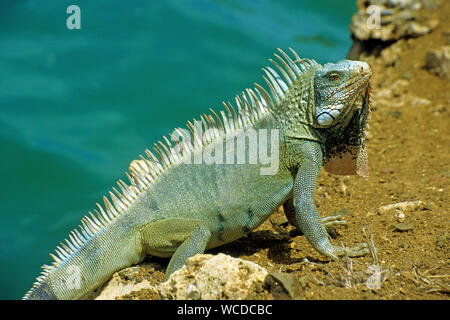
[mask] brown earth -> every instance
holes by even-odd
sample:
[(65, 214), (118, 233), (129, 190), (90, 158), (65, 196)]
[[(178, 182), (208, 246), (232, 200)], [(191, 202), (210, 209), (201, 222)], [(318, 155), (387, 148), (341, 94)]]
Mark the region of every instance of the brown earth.
[[(449, 221), (448, 188), (450, 179), (449, 156), (450, 137), (449, 126), (449, 81), (430, 73), (425, 67), (426, 51), (450, 44), (450, 2), (442, 1), (435, 13), (441, 23), (431, 32), (418, 38), (402, 39), (383, 49), (377, 57), (363, 53), (359, 58), (370, 63), (373, 69), (373, 101), (367, 145), (368, 149), (370, 177), (366, 179), (354, 176), (334, 176), (323, 171), (320, 176), (316, 196), (316, 204), (322, 216), (339, 213), (344, 214), (348, 225), (335, 227), (329, 230), (336, 244), (351, 246), (371, 239), (377, 255), (355, 258), (334, 262), (316, 252), (301, 234), (288, 224), (286, 219), (280, 210), (261, 226), (247, 236), (230, 244), (208, 251), (212, 254), (223, 253), (254, 262), (272, 272), (287, 272), (297, 276), (302, 289), (297, 299), (450, 299)], [(379, 211), (382, 206), (401, 202), (420, 200), (424, 203), (412, 209)], [(154, 268), (146, 276), (155, 282), (162, 281), (164, 269), (169, 260), (157, 259), (162, 268)], [(250, 297), (254, 299), (272, 299), (277, 297), (272, 291), (264, 289)], [(374, 270), (378, 271), (380, 286), (369, 289), (367, 283)], [(127, 297), (133, 299), (156, 299), (157, 295), (141, 291)]]

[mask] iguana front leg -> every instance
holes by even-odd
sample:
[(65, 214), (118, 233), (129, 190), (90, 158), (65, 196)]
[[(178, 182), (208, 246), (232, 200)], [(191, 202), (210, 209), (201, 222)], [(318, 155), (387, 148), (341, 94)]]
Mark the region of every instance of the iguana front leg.
[[(304, 145), (301, 149), (310, 151), (302, 154), (302, 160), (295, 177), (293, 193), (293, 202), (295, 209), (295, 224), (299, 227), (313, 247), (321, 253), (335, 260), (340, 256), (347, 255), (352, 257), (364, 255), (369, 253), (368, 246), (364, 243), (352, 248), (343, 248), (332, 244), (329, 239), (328, 235), (314, 204), (314, 195), (316, 187), (316, 181), (321, 168), (322, 160), (322, 155), (314, 145), (311, 151), (311, 145)], [(313, 150), (316, 152), (311, 152)]]

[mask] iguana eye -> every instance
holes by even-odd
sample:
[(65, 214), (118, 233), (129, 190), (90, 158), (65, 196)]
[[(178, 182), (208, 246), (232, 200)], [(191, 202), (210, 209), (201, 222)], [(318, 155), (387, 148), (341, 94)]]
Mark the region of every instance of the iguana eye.
[(334, 81), (338, 80), (339, 76), (338, 74), (334, 73), (333, 73), (329, 75), (329, 80)]

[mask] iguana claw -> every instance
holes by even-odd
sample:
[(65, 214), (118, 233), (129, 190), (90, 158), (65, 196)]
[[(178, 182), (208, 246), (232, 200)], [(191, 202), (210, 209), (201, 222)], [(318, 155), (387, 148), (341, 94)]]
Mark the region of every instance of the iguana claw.
[(336, 261), (339, 260), (339, 257), (346, 256), (350, 257), (354, 257), (363, 256), (370, 253), (367, 243), (362, 243), (350, 248), (345, 247), (341, 247), (330, 244), (325, 250), (321, 251), (321, 253), (331, 258)]
[(347, 222), (344, 220), (342, 215), (335, 215), (331, 216), (328, 216), (321, 219), (321, 223), (322, 223), (324, 227), (327, 227), (335, 225), (347, 225)]

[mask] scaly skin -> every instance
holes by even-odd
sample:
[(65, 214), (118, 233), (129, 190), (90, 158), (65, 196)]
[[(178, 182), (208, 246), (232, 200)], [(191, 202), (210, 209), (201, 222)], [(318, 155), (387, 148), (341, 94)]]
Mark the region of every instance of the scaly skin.
[[(343, 248), (332, 245), (323, 225), (345, 223), (337, 217), (321, 220), (313, 201), (317, 177), (323, 164), (331, 173), (368, 175), (364, 141), (364, 131), (369, 111), (369, 80), (372, 72), (366, 63), (346, 60), (322, 66), (312, 60), (302, 59), (293, 51), (295, 62), (280, 49), (281, 56), (275, 55), (279, 62), (274, 62), (284, 79), (270, 68), (264, 69), (271, 96), (259, 84), (255, 90), (246, 90), (236, 101), (239, 111), (238, 116), (230, 105), (226, 106), (227, 113), (221, 111), (222, 121), (213, 111), (211, 116), (202, 116), (202, 124), (208, 131), (202, 136), (199, 128), (189, 123), (190, 135), (183, 135), (183, 131), (176, 131), (178, 139), (172, 137), (175, 147), (167, 140), (155, 149), (158, 156), (146, 151), (148, 157), (133, 163), (129, 171), (130, 186), (119, 181), (120, 192), (110, 193), (111, 202), (104, 197), (106, 211), (98, 204), (98, 211), (82, 220), (83, 226), (73, 232), (57, 250), (52, 265), (46, 266), (32, 289), (25, 295), (24, 299), (76, 299), (81, 298), (108, 280), (114, 272), (141, 261), (147, 256), (172, 257), (166, 271), (166, 278), (184, 264), (186, 259), (209, 248), (213, 248), (238, 239), (263, 223), (278, 206), (284, 204), (289, 221), (301, 230), (315, 249), (334, 260), (343, 255), (357, 256), (369, 253), (365, 244), (350, 248)], [(234, 136), (244, 142), (241, 146), (250, 154), (255, 145), (261, 146), (261, 140), (252, 140), (251, 133), (261, 129), (271, 130), (270, 135), (277, 133), (279, 139), (269, 140), (269, 146), (279, 147), (279, 169), (269, 175), (261, 173), (268, 165), (248, 160), (244, 163), (234, 162), (207, 161), (188, 163), (187, 159), (195, 159), (194, 154), (210, 152), (212, 147), (224, 147), (223, 159), (230, 153), (226, 143)], [(194, 146), (187, 143), (190, 138), (194, 141)]]

